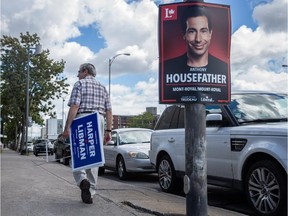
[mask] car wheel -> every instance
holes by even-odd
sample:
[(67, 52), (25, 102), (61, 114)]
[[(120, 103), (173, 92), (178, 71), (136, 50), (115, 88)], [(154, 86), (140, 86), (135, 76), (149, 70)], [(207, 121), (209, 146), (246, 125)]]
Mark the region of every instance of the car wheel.
[(267, 161), (261, 161), (254, 163), (248, 171), (245, 182), (245, 191), (248, 201), (257, 213), (258, 215), (265, 216), (272, 216), (287, 215), (287, 208), (286, 204), (287, 200), (287, 176), (281, 168), (275, 163), (271, 161), (265, 160)]
[[(69, 165), (69, 158), (63, 158), (63, 164), (65, 165)], [(66, 157), (65, 154), (64, 157)]]
[(105, 168), (103, 167), (99, 167), (98, 172), (99, 177), (100, 176), (104, 174), (105, 172)]
[(69, 155), (67, 155), (65, 154), (65, 150), (63, 150), (62, 153), (63, 160), (63, 164), (66, 166), (69, 165), (69, 159), (70, 159)]
[(116, 167), (119, 179), (122, 180), (126, 179), (128, 174), (126, 170), (125, 164), (124, 160), (122, 156), (119, 156), (117, 160), (117, 162)]
[(176, 176), (176, 174), (174, 166), (169, 156), (167, 155), (165, 155), (160, 159), (157, 170), (158, 172), (158, 178), (159, 184), (162, 190), (162, 191), (166, 192), (171, 193), (179, 192), (181, 190), (182, 182)]
[(55, 151), (55, 162), (56, 160), (59, 164), (60, 162), (60, 161), (59, 157)]
[(70, 156), (69, 161), (69, 167), (72, 168), (72, 160)]

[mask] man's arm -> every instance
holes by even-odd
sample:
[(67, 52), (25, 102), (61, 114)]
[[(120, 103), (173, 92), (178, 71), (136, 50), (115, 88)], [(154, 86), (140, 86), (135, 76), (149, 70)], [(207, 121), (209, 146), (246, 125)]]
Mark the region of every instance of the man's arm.
[(112, 115), (112, 111), (106, 111), (106, 130), (111, 130), (112, 128), (112, 117), (113, 119)]
[[(113, 111), (109, 110), (107, 111), (106, 112), (106, 126), (104, 138), (104, 144), (108, 144), (106, 143), (111, 140), (111, 135), (112, 125), (112, 121), (113, 115), (112, 117), (112, 112)], [(107, 130), (109, 131), (106, 131)]]
[(79, 105), (71, 105), (69, 110), (65, 126), (63, 133), (63, 137), (65, 138), (69, 137), (70, 133), (70, 129), (72, 122), (75, 118), (77, 114), (79, 107)]

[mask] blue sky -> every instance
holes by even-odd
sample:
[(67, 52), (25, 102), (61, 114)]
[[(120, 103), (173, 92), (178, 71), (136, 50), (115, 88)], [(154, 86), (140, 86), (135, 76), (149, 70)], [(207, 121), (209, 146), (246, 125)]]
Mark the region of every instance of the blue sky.
[[(110, 58), (120, 53), (130, 53), (130, 56), (118, 56), (112, 64), (111, 83), (111, 98), (114, 115), (135, 115), (145, 112), (146, 108), (152, 106), (157, 108), (159, 115), (166, 106), (158, 104), (158, 5), (162, 4), (183, 1), (161, 0), (109, 0), (105, 1), (101, 0), (29, 0), (17, 1), (1, 0), (1, 35), (19, 36), (21, 32), (37, 33), (41, 39), (42, 49), (50, 49), (50, 57), (55, 60), (63, 59), (66, 63), (63, 76), (67, 77), (71, 88), (77, 79), (76, 75), (80, 64), (84, 62), (92, 62), (97, 68), (97, 79), (108, 88), (108, 63)], [(287, 0), (212, 0), (204, 2), (230, 5), (232, 26), (231, 45), (231, 89), (252, 89), (272, 91), (287, 91), (287, 69), (281, 66), (287, 63), (288, 44), (287, 37)], [(62, 116), (62, 99), (55, 102), (55, 110), (60, 119)], [(69, 96), (66, 95), (64, 113), (68, 111), (66, 104)], [(36, 127), (32, 129), (37, 133), (38, 129)]]

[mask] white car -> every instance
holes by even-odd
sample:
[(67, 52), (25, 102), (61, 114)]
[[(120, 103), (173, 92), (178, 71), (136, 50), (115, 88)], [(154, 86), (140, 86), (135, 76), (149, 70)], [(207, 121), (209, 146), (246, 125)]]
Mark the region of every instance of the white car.
[[(208, 184), (216, 185), (244, 190), (247, 199), (258, 215), (271, 216), (287, 215), (287, 133), (288, 129), (287, 124), (288, 103), (287, 94), (276, 94), (268, 92), (245, 92), (236, 92), (231, 94), (231, 103), (228, 105), (210, 105), (206, 106), (206, 132), (207, 154), (207, 180)], [(157, 123), (154, 131), (151, 136), (151, 144), (149, 155), (151, 162), (157, 169), (160, 188), (166, 192), (173, 192), (183, 189), (178, 186), (183, 185), (183, 177), (185, 174), (185, 149), (184, 106), (169, 106), (163, 113)]]
[(33, 144), (30, 140), (29, 142), (28, 140), (27, 147), (28, 152), (33, 152)]
[(122, 180), (127, 178), (129, 173), (151, 173), (156, 171), (150, 162), (148, 154), (150, 147), (150, 141), (152, 130), (148, 129), (140, 128), (121, 128), (112, 130), (112, 141), (109, 141), (104, 147), (105, 165), (99, 169), (99, 173), (103, 174), (105, 169), (113, 170), (117, 171), (118, 177)]

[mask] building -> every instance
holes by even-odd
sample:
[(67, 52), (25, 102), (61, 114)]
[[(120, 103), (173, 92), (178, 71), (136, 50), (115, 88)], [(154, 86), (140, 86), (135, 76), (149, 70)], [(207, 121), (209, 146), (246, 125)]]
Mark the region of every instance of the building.
[[(113, 129), (122, 128), (127, 128), (128, 126), (129, 119), (130, 119), (136, 116), (137, 115), (113, 115), (113, 121), (112, 125)], [(157, 107), (146, 107), (146, 112), (151, 113), (154, 117), (155, 121), (154, 119), (153, 126), (154, 126), (157, 121), (158, 117), (157, 112)]]
[[(41, 132), (41, 136), (42, 138), (53, 139), (57, 139), (58, 135), (62, 133), (63, 131), (63, 123), (62, 119), (47, 119), (46, 122), (46, 128), (42, 128)], [(45, 130), (45, 134), (44, 132)]]
[[(46, 122), (46, 127), (41, 129), (41, 138), (53, 139), (57, 139), (58, 135), (62, 133), (64, 125), (63, 124), (63, 120), (61, 119), (47, 119)], [(128, 126), (129, 119), (133, 118), (134, 117), (138, 115), (113, 115), (113, 119), (112, 126), (113, 129), (122, 128), (127, 128)], [(146, 107), (146, 112), (150, 113), (153, 115), (155, 120), (154, 119), (153, 126), (154, 126), (158, 118), (157, 111), (157, 107)]]

